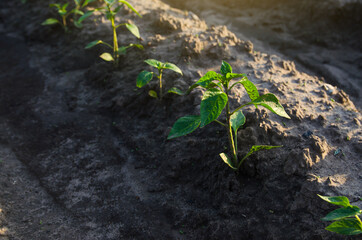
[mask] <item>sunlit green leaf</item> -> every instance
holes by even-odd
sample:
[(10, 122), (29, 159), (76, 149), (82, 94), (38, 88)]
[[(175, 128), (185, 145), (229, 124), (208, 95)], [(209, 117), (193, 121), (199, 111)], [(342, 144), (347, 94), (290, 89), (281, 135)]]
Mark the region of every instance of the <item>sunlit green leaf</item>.
[(180, 68), (178, 68), (175, 64), (166, 62), (166, 64), (165, 62), (162, 68), (168, 69), (178, 73), (182, 75), (183, 75), (183, 74)]
[(243, 158), (239, 163), (238, 167), (238, 169), (245, 160), (246, 159), (251, 155), (256, 152), (262, 150), (268, 150), (281, 147), (283, 146), (278, 146), (262, 145), (254, 145), (249, 151)]
[(273, 94), (269, 93), (264, 95), (263, 95), (252, 101), (251, 103), (257, 106), (258, 105), (262, 106), (266, 108), (272, 112), (280, 116), (290, 119), (289, 115), (286, 113), (282, 105), (280, 104), (278, 99)]
[(324, 221), (331, 221), (338, 220), (343, 218), (350, 217), (360, 214), (360, 209), (356, 206), (349, 206), (341, 208), (340, 208), (333, 211), (328, 214), (323, 218), (321, 219)]
[(225, 107), (227, 103), (228, 99), (227, 95), (223, 92), (217, 89), (208, 89), (204, 94), (201, 103), (200, 107), (201, 119), (201, 127), (203, 127), (210, 123), (218, 118), (222, 111)]
[(139, 30), (137, 26), (133, 24), (128, 24), (129, 23), (125, 24), (125, 25), (130, 32), (135, 36), (138, 38), (140, 38), (140, 35)]
[(57, 19), (51, 18), (49, 18), (45, 20), (41, 25), (47, 25), (60, 24), (60, 23)]
[(117, 1), (124, 4), (134, 12), (140, 17), (142, 17), (131, 4), (126, 1), (122, 0), (119, 0)]
[(150, 96), (157, 99), (158, 97), (157, 93), (153, 90), (150, 90), (149, 92), (149, 96)]
[(344, 235), (354, 235), (361, 234), (362, 232), (362, 226), (360, 222), (355, 218), (345, 218), (347, 219), (342, 219), (335, 222), (326, 227), (326, 230)]
[(168, 139), (172, 139), (178, 137), (186, 135), (196, 130), (199, 126), (201, 122), (201, 117), (199, 116), (191, 115), (189, 116), (185, 116), (178, 119), (173, 126), (168, 136)]
[(139, 88), (143, 87), (144, 86), (152, 80), (153, 76), (153, 72), (143, 71), (138, 75), (136, 82), (136, 86)]
[(173, 87), (167, 91), (169, 92), (167, 93), (172, 93), (183, 96), (184, 94), (185, 96), (185, 92), (184, 92), (179, 89), (175, 87)]
[(257, 99), (259, 97), (259, 93), (255, 85), (249, 80), (245, 77), (243, 79), (235, 83), (234, 83), (232, 87), (237, 84), (239, 84), (243, 85), (243, 86), (247, 92), (249, 97), (252, 101)]
[(144, 49), (143, 45), (139, 44), (132, 44), (128, 45), (131, 47), (135, 47), (141, 50), (145, 50)]
[(213, 71), (209, 71), (195, 83), (197, 85), (206, 88), (208, 88), (209, 85), (212, 81), (217, 80), (221, 80), (222, 78), (223, 77), (219, 74)]
[(101, 58), (106, 61), (114, 61), (114, 60), (113, 56), (109, 53), (104, 53), (100, 55), (100, 59)]
[(334, 196), (328, 197), (330, 196), (324, 196), (318, 195), (319, 197), (325, 201), (326, 201), (332, 204), (341, 206), (346, 207), (351, 206), (349, 201), (347, 197), (343, 196)]
[(222, 75), (226, 76), (228, 72), (229, 73), (232, 73), (232, 67), (227, 62), (223, 61), (222, 62), (222, 63), (220, 71)]
[(78, 19), (78, 22), (81, 23), (82, 22), (93, 14), (93, 11), (88, 11)]
[(243, 125), (245, 124), (246, 119), (242, 111), (243, 110), (240, 110), (236, 112), (230, 117), (231, 126), (234, 131), (235, 135), (236, 134), (238, 129)]
[(243, 73), (242, 74), (236, 73), (227, 73), (226, 76), (227, 79), (229, 80), (237, 78), (242, 78), (247, 77), (247, 75)]
[(83, 4), (82, 3), (82, 8), (83, 8), (92, 2), (96, 1), (94, 0), (85, 0)]
[(61, 9), (61, 5), (59, 4), (49, 4), (49, 7), (54, 7), (58, 9), (58, 10)]
[(153, 59), (150, 59), (143, 61), (147, 63), (147, 64), (156, 68), (161, 68), (163, 64), (163, 63), (157, 60)]
[(236, 170), (238, 169), (234, 167), (231, 159), (224, 153), (220, 153), (219, 155), (226, 164), (234, 170)]
[(101, 40), (96, 40), (91, 42), (84, 48), (87, 49), (94, 47), (96, 45), (103, 43), (103, 41)]

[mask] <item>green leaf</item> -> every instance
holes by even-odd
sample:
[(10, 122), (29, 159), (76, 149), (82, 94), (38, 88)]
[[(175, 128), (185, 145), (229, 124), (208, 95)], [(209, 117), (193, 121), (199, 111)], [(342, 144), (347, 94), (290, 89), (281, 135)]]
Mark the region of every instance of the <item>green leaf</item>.
[(163, 66), (162, 68), (171, 70), (180, 74), (183, 75), (182, 71), (174, 64), (166, 62)]
[(126, 1), (122, 0), (118, 0), (119, 3), (123, 3), (124, 4), (134, 12), (140, 17), (142, 18), (142, 17), (131, 4)]
[(249, 80), (245, 77), (243, 79), (235, 83), (231, 88), (237, 84), (239, 84), (243, 85), (243, 86), (247, 92), (249, 97), (252, 101), (256, 100), (259, 96), (258, 90), (257, 89), (255, 85)]
[(135, 47), (141, 50), (145, 50), (144, 49), (143, 45), (139, 44), (130, 44), (129, 47)]
[(135, 36), (138, 38), (140, 38), (140, 35), (139, 30), (137, 26), (133, 24), (128, 24), (129, 23), (125, 24), (125, 25), (130, 32)]
[(179, 89), (175, 87), (173, 87), (167, 91), (169, 92), (167, 93), (172, 93), (183, 96), (184, 94), (185, 96), (185, 92), (184, 92)]
[(154, 90), (150, 90), (149, 92), (149, 96), (150, 96), (154, 98), (158, 99), (158, 95), (157, 94)]
[(218, 118), (225, 106), (226, 106), (228, 99), (227, 95), (223, 92), (217, 89), (208, 89), (204, 94), (201, 103), (200, 107), (201, 119), (201, 127), (205, 126), (213, 121)]
[(138, 75), (136, 82), (136, 86), (139, 88), (143, 87), (144, 86), (152, 80), (153, 76), (153, 72), (143, 71)]
[(69, 3), (64, 3), (66, 4), (63, 4), (61, 8), (62, 10), (66, 10), (67, 6), (68, 8)]
[(223, 77), (219, 74), (213, 71), (209, 71), (195, 83), (197, 85), (206, 88), (208, 88), (210, 83), (215, 80), (221, 80), (222, 78)]
[(60, 4), (49, 4), (49, 7), (54, 7), (58, 9), (58, 10), (62, 8), (61, 7)]
[(85, 0), (83, 4), (82, 3), (82, 8), (83, 8), (89, 4), (90, 3), (96, 1), (94, 0)]
[(230, 80), (236, 78), (241, 78), (239, 77), (243, 78), (248, 76), (247, 75), (243, 73), (242, 74), (236, 73), (227, 73), (226, 75), (226, 79)]
[(87, 49), (94, 47), (96, 45), (103, 43), (103, 41), (101, 40), (96, 40), (91, 42), (84, 48)]
[(45, 20), (41, 25), (47, 25), (60, 24), (60, 23), (57, 19), (51, 18), (49, 18)]
[(246, 119), (242, 111), (243, 110), (240, 110), (231, 115), (230, 120), (232, 129), (234, 130), (235, 135), (236, 135), (238, 128), (245, 124)]
[(362, 226), (360, 222), (355, 218), (351, 219), (352, 218), (348, 218), (346, 219), (339, 220), (335, 222), (334, 222), (325, 228), (326, 230), (344, 235), (354, 235), (361, 234), (362, 232)]
[(121, 55), (125, 55), (127, 53), (127, 49), (131, 46), (121, 46), (120, 48), (119, 46), (118, 53)]
[(76, 9), (74, 9), (70, 12), (76, 14), (83, 16), (84, 14), (85, 13), (81, 11)]
[(286, 113), (283, 107), (279, 102), (279, 101), (274, 94), (269, 93), (259, 97), (251, 102), (253, 104), (256, 106), (258, 105), (262, 106), (266, 108), (272, 112), (280, 116), (290, 119), (289, 115)]
[(253, 145), (251, 149), (249, 151), (243, 158), (239, 163), (238, 168), (240, 168), (240, 167), (246, 158), (247, 158), (254, 153), (261, 150), (268, 150), (281, 147), (283, 146), (278, 146), (262, 145)]
[(201, 122), (201, 118), (200, 116), (192, 115), (188, 115), (190, 116), (185, 116), (178, 119), (173, 126), (169, 134), (167, 139), (171, 139), (186, 135), (196, 130), (199, 126)]
[(238, 169), (234, 167), (232, 163), (232, 160), (224, 153), (220, 153), (219, 155), (226, 164), (234, 170), (236, 170)]
[(79, 18), (77, 22), (80, 23), (82, 22), (93, 14), (94, 11), (87, 11), (86, 13)]
[(114, 61), (114, 60), (113, 56), (109, 53), (104, 53), (100, 55), (100, 59), (101, 58), (106, 61)]
[(333, 197), (326, 196), (322, 196), (318, 194), (317, 194), (319, 197), (325, 201), (326, 201), (332, 204), (341, 206), (346, 207), (351, 206), (349, 201), (347, 197), (343, 196), (331, 196)]
[(220, 71), (222, 75), (226, 76), (228, 72), (229, 73), (232, 73), (232, 68), (227, 62), (223, 61), (222, 62), (222, 63)]
[(356, 215), (360, 214), (360, 209), (356, 206), (347, 206), (349, 207), (340, 208), (333, 211), (328, 214), (323, 218), (321, 219), (324, 221), (330, 221), (339, 220), (348, 217), (352, 217)]
[(162, 67), (163, 63), (157, 60), (153, 59), (149, 59), (144, 61), (145, 62), (149, 65), (154, 67), (158, 69)]

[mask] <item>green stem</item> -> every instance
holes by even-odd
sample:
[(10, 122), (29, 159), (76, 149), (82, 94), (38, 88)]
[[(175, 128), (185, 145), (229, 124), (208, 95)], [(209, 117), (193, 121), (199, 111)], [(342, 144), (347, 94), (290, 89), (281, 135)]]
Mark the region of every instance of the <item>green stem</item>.
[(159, 69), (159, 77), (158, 75), (159, 79), (160, 93), (160, 99), (161, 101), (163, 96), (162, 85), (162, 79), (163, 69)]
[(66, 16), (62, 16), (62, 19), (64, 30), (67, 31), (67, 25), (66, 20)]
[[(234, 166), (237, 167), (238, 163), (237, 153), (236, 151), (234, 139), (232, 130), (230, 118), (232, 114), (233, 113), (230, 113), (229, 101), (227, 101), (226, 110), (226, 117), (227, 123), (226, 125), (228, 136), (230, 147), (231, 153), (232, 151)], [(228, 92), (226, 87), (226, 94), (228, 98)]]
[(118, 50), (119, 50), (118, 46), (118, 42), (116, 28), (115, 23), (114, 16), (111, 17), (111, 21), (113, 32), (113, 48), (114, 62), (115, 66), (118, 66), (119, 56)]
[(242, 105), (234, 110), (230, 115), (234, 114), (236, 112), (242, 108), (244, 107), (252, 104), (250, 101), (249, 103)]
[(223, 123), (217, 120), (213, 120), (216, 122), (225, 127), (227, 126)]

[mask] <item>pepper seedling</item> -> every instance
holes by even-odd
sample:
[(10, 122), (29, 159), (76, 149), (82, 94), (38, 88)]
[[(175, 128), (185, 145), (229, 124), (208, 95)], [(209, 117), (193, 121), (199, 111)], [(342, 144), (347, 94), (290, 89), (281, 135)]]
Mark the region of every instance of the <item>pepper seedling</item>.
[[(281, 147), (281, 146), (258, 145), (254, 145), (246, 155), (239, 161), (237, 153), (237, 132), (239, 128), (245, 124), (246, 119), (241, 108), (251, 105), (258, 106), (262, 106), (274, 113), (285, 118), (290, 118), (274, 94), (269, 93), (260, 96), (256, 86), (247, 78), (246, 74), (233, 73), (231, 67), (227, 62), (223, 61), (221, 67), (220, 74), (213, 71), (209, 71), (194, 84), (189, 89), (186, 93), (190, 93), (195, 87), (202, 87), (206, 89), (201, 101), (200, 110), (200, 115), (191, 115), (182, 117), (177, 120), (173, 126), (167, 138), (171, 139), (186, 135), (194, 131), (199, 127), (204, 127), (210, 123), (215, 122), (225, 127), (228, 137), (230, 150), (232, 157), (230, 157), (225, 153), (220, 153), (220, 156), (225, 163), (234, 170), (238, 170), (247, 157), (260, 150), (266, 150)], [(251, 101), (238, 107), (234, 110), (230, 110), (229, 98), (232, 88), (240, 83), (245, 89)], [(225, 122), (219, 121), (218, 118), (225, 108)], [(231, 80), (240, 78), (242, 79), (237, 81), (230, 86)]]
[[(158, 71), (157, 77), (159, 80), (159, 99), (162, 100), (163, 96), (163, 70), (168, 69), (180, 74), (183, 75), (182, 71), (175, 64), (166, 62), (164, 63), (154, 59), (149, 59), (144, 61), (151, 66), (156, 68)], [(147, 84), (152, 80), (154, 76), (154, 72), (150, 72), (145, 70), (138, 75), (136, 82), (136, 87), (141, 88)], [(170, 93), (180, 94), (182, 95), (181, 91), (175, 87), (172, 88), (167, 91)], [(152, 97), (158, 98), (156, 91), (150, 89), (149, 94)]]
[(322, 220), (325, 221), (335, 221), (324, 229), (340, 234), (345, 235), (355, 235), (362, 234), (362, 222), (358, 216), (362, 214), (362, 210), (360, 210), (358, 206), (351, 205), (348, 198), (344, 196), (337, 196), (331, 197), (327, 196), (323, 196), (316, 194), (323, 200), (335, 205), (342, 206), (342, 207), (335, 210), (326, 215)]
[(132, 43), (127, 46), (123, 46), (119, 47), (117, 35), (117, 28), (124, 26), (135, 36), (139, 39), (140, 37), (139, 29), (136, 25), (128, 23), (123, 23), (116, 25), (115, 22), (115, 17), (122, 7), (125, 5), (140, 17), (142, 17), (131, 4), (126, 1), (120, 0), (104, 0), (107, 6), (97, 9), (98, 10), (105, 14), (107, 19), (111, 22), (113, 33), (113, 46), (101, 40), (97, 40), (90, 43), (84, 48), (87, 49), (91, 48), (99, 44), (102, 44), (112, 49), (112, 54), (106, 52), (101, 54), (100, 56), (103, 60), (113, 62), (115, 66), (118, 66), (119, 59), (120, 55), (125, 55), (128, 48), (134, 47), (138, 48), (142, 50), (143, 46), (140, 44), (134, 44)]
[[(51, 25), (58, 24), (62, 25), (63, 28), (66, 33), (68, 30), (68, 26), (67, 19), (72, 13), (74, 16), (73, 22), (76, 27), (81, 28), (82, 26), (82, 22), (93, 14), (94, 11), (88, 11), (84, 13), (84, 12), (80, 10), (85, 7), (90, 3), (96, 1), (94, 0), (74, 0), (75, 6), (72, 10), (68, 11), (67, 9), (69, 5), (69, 3), (61, 4), (54, 3), (49, 5), (51, 7), (55, 7), (58, 11), (59, 14), (61, 18), (61, 21), (55, 18), (49, 18), (45, 20), (42, 24), (43, 25)], [(79, 15), (80, 16), (77, 20), (75, 17)]]

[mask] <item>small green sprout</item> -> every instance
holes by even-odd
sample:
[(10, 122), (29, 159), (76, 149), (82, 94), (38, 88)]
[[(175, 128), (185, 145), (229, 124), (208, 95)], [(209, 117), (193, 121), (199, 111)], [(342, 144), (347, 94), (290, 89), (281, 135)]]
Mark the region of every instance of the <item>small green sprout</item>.
[(131, 4), (126, 1), (122, 0), (104, 0), (106, 6), (96, 10), (103, 12), (108, 20), (110, 20), (112, 26), (113, 34), (113, 46), (101, 40), (97, 40), (90, 43), (84, 48), (87, 49), (94, 47), (95, 45), (102, 44), (112, 49), (113, 54), (106, 52), (100, 55), (100, 59), (101, 58), (106, 61), (112, 61), (116, 67), (118, 64), (120, 55), (125, 55), (128, 48), (135, 47), (143, 50), (143, 46), (139, 44), (130, 44), (127, 46), (123, 46), (119, 47), (117, 35), (117, 28), (124, 26), (135, 36), (139, 39), (140, 37), (139, 29), (136, 25), (127, 23), (123, 23), (116, 25), (115, 22), (115, 17), (122, 7), (125, 5), (140, 17), (142, 17)]
[[(73, 22), (76, 27), (81, 28), (82, 26), (82, 22), (93, 14), (93, 11), (88, 11), (84, 13), (84, 12), (80, 10), (85, 7), (90, 3), (96, 1), (94, 0), (74, 0), (75, 6), (72, 10), (68, 11), (67, 9), (69, 5), (69, 3), (61, 4), (54, 3), (49, 5), (51, 7), (55, 7), (58, 11), (59, 14), (61, 18), (61, 21), (55, 18), (49, 18), (45, 20), (42, 24), (43, 25), (49, 25), (58, 24), (62, 25), (63, 28), (66, 33), (68, 31), (68, 27), (67, 18), (71, 15), (73, 14), (74, 16)], [(75, 17), (79, 15), (80, 16), (77, 20)]]
[[(254, 145), (246, 155), (239, 161), (237, 153), (237, 132), (239, 128), (245, 124), (246, 119), (241, 109), (246, 106), (252, 105), (256, 106), (262, 106), (274, 113), (285, 118), (290, 118), (276, 97), (270, 93), (260, 96), (256, 86), (249, 80), (245, 74), (233, 73), (231, 66), (223, 60), (220, 72), (221, 74), (211, 71), (208, 72), (193, 85), (188, 89), (187, 94), (193, 89), (200, 86), (206, 89), (201, 102), (200, 109), (200, 115), (191, 115), (179, 118), (173, 126), (167, 138), (171, 139), (186, 135), (194, 131), (200, 126), (201, 128), (212, 122), (215, 122), (225, 127), (228, 136), (229, 146), (232, 155), (232, 159), (226, 153), (220, 153), (220, 156), (225, 163), (234, 170), (238, 170), (241, 166), (245, 159), (255, 152), (261, 150), (266, 150), (280, 147), (282, 146)], [(232, 88), (240, 83), (245, 89), (251, 101), (239, 107), (232, 111), (229, 105), (229, 98)], [(218, 118), (225, 108), (225, 122), (218, 121)], [(237, 81), (230, 86), (231, 79), (242, 78)]]
[[(163, 97), (163, 78), (162, 80), (163, 72), (166, 68), (167, 69), (171, 70), (182, 75), (183, 75), (182, 71), (174, 64), (166, 62), (164, 63), (153, 59), (149, 59), (144, 61), (151, 66), (157, 68), (158, 72), (157, 77), (159, 80), (159, 97), (161, 101)], [(140, 88), (144, 86), (148, 83), (153, 79), (154, 74), (155, 73), (144, 70), (138, 76), (136, 82), (137, 87)], [(168, 90), (169, 93), (173, 93), (181, 95), (183, 95), (184, 94), (180, 90), (175, 87), (172, 88)], [(151, 97), (158, 98), (158, 97), (157, 93), (153, 90), (149, 90), (149, 94)]]
[(340, 234), (345, 235), (357, 235), (362, 233), (362, 222), (358, 216), (362, 214), (362, 210), (360, 210), (358, 206), (351, 205), (348, 198), (344, 196), (338, 196), (332, 197), (317, 195), (323, 200), (335, 205), (342, 206), (342, 207), (335, 210), (326, 215), (322, 220), (325, 221), (335, 221), (324, 229)]

